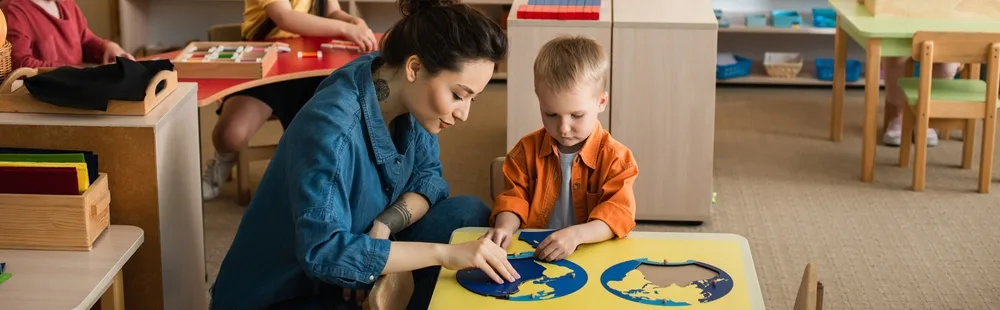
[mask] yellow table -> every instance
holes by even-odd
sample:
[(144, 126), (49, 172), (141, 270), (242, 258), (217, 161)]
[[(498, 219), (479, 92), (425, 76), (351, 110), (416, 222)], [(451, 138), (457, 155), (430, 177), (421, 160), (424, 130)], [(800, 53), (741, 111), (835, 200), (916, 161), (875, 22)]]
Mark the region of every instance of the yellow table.
[(5, 270), (13, 276), (0, 286), (0, 309), (9, 310), (42, 310), (89, 309), (99, 301), (103, 310), (124, 310), (122, 268), (144, 241), (144, 231), (136, 226), (112, 225), (96, 240), (92, 251), (0, 250), (0, 261), (7, 262)]
[(996, 32), (1000, 31), (1000, 20), (903, 18), (885, 17), (875, 18), (858, 0), (829, 0), (830, 5), (838, 14), (835, 38), (833, 96), (830, 135), (832, 141), (840, 141), (843, 131), (842, 120), (845, 85), (848, 36), (866, 49), (867, 55), (865, 63), (865, 101), (862, 155), (862, 182), (872, 182), (874, 174), (874, 164), (877, 139), (876, 121), (878, 100), (879, 98), (881, 57), (910, 57), (912, 52), (912, 36), (918, 31), (969, 31)]
[[(579, 269), (562, 267), (568, 263), (556, 265), (540, 263), (545, 269), (545, 281), (565, 279), (566, 272), (583, 271), (584, 275), (572, 274), (573, 279), (586, 279), (580, 288), (562, 296), (545, 295), (553, 288), (541, 282), (529, 281), (518, 286), (520, 291), (507, 300), (480, 295), (468, 290), (458, 283), (455, 270), (442, 269), (437, 282), (429, 309), (572, 309), (649, 309), (653, 306), (669, 306), (676, 302), (690, 302), (684, 309), (764, 309), (764, 303), (747, 240), (741, 236), (729, 234), (646, 232), (633, 232), (627, 238), (582, 246), (567, 259), (570, 265), (576, 265)], [(453, 233), (451, 243), (458, 243), (475, 240), (486, 232), (488, 228), (462, 228)], [(729, 291), (715, 290), (720, 295), (707, 302), (698, 302), (706, 298), (697, 284), (681, 279), (699, 279), (698, 284), (718, 283), (719, 287), (730, 285)], [(714, 267), (728, 275), (712, 278), (703, 277), (689, 261), (693, 261)], [(530, 253), (535, 249), (525, 242), (516, 239), (508, 249), (508, 254)], [(624, 296), (654, 296), (646, 304), (628, 299)], [(627, 263), (644, 257), (652, 264), (643, 264), (638, 269)], [(634, 288), (645, 288), (646, 292), (629, 294), (622, 292)], [(668, 264), (689, 265), (685, 267), (658, 267), (665, 259)], [(537, 294), (523, 301), (515, 301), (515, 296)], [(643, 277), (654, 278), (658, 285), (649, 285)], [(671, 280), (685, 281), (683, 285), (662, 283)], [(669, 302), (655, 296), (670, 296)], [(646, 270), (647, 274), (637, 273), (636, 270)], [(703, 273), (709, 269), (699, 269)]]

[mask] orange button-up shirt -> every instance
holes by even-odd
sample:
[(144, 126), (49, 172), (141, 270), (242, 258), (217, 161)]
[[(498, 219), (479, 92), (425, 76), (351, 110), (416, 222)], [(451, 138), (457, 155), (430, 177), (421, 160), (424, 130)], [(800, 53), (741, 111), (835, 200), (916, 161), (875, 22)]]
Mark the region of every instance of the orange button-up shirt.
[[(598, 220), (604, 221), (618, 238), (625, 237), (635, 226), (635, 203), (633, 185), (638, 174), (637, 164), (631, 152), (626, 146), (615, 140), (598, 124), (573, 160), (571, 172), (572, 201), (577, 224)], [(559, 153), (557, 148), (558, 144), (543, 128), (523, 137), (505, 158), (502, 167), (506, 189), (495, 200), (490, 220), (490, 225), (495, 225), (496, 214), (507, 211), (514, 213), (521, 219), (521, 228), (547, 228), (549, 220), (558, 198), (562, 176)]]

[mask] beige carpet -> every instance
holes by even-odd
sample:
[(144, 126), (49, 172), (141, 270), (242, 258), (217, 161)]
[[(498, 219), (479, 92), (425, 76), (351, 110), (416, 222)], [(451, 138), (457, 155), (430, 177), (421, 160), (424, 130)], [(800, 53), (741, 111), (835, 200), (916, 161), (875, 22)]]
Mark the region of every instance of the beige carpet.
[[(830, 89), (744, 88), (719, 88), (717, 104), (715, 175), (719, 202), (712, 212), (712, 221), (698, 227), (641, 224), (637, 230), (726, 232), (742, 235), (749, 239), (765, 301), (770, 309), (791, 309), (805, 263), (816, 263), (825, 288), (824, 309), (987, 309), (1000, 307), (1000, 231), (996, 224), (1000, 209), (1000, 172), (994, 172), (993, 194), (976, 194), (978, 150), (974, 170), (957, 169), (961, 156), (961, 141), (944, 141), (928, 153), (928, 185), (925, 193), (910, 192), (911, 170), (895, 166), (897, 148), (879, 147), (874, 184), (860, 183), (861, 91), (848, 92), (844, 141), (837, 143), (827, 140)], [(445, 178), (451, 182), (452, 194), (474, 194), (486, 199), (488, 195), (488, 160), (505, 153), (505, 84), (493, 84), (473, 105), (470, 120), (441, 134)], [(207, 255), (210, 277), (213, 282), (242, 214), (242, 207), (233, 204), (234, 184), (230, 184), (221, 197), (205, 204)], [(214, 106), (203, 109), (202, 118), (205, 158), (211, 154), (210, 131), (215, 122)], [(255, 140), (274, 140), (280, 132), (280, 126), (272, 123)], [(254, 163), (252, 178), (255, 183), (263, 173), (266, 162)]]

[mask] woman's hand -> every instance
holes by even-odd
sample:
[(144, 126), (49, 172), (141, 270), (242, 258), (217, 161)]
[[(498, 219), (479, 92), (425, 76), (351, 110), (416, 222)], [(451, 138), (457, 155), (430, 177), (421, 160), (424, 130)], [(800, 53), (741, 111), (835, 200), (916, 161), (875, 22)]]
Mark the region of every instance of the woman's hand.
[[(347, 288), (343, 288), (342, 292), (343, 300), (349, 303), (352, 299), (360, 306), (367, 298), (369, 291), (365, 290), (354, 290)], [(372, 239), (388, 239), (391, 234), (390, 229), (384, 224), (378, 221), (374, 221), (373, 225), (368, 234)]]
[(490, 240), (484, 238), (477, 240), (448, 246), (442, 254), (441, 263), (442, 267), (452, 270), (459, 270), (473, 268), (477, 268), (481, 270), (495, 282), (499, 284), (503, 284), (505, 279), (508, 282), (512, 282), (521, 277), (507, 259), (507, 255), (506, 251)]
[(581, 244), (581, 239), (576, 231), (577, 226), (571, 226), (552, 233), (540, 243), (535, 252), (535, 256), (539, 259), (545, 261), (554, 261), (563, 259), (573, 253), (577, 247)]

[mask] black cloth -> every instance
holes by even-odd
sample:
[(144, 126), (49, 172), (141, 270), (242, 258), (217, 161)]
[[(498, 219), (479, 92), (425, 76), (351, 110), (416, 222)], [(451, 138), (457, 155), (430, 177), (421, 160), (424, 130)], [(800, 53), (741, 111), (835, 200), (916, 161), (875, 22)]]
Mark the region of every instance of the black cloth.
[[(150, 82), (157, 73), (164, 70), (174, 71), (173, 63), (168, 60), (158, 60), (137, 62), (118, 56), (115, 63), (89, 68), (80, 68), (67, 66), (58, 68), (52, 71), (24, 79), (24, 85), (34, 98), (40, 101), (58, 106), (91, 110), (107, 111), (108, 100), (134, 101), (143, 101), (146, 95), (146, 90)], [(164, 85), (157, 85), (158, 92)]]
[(272, 109), (272, 115), (278, 118), (284, 128), (287, 128), (296, 115), (301, 109), (312, 97), (317, 90), (319, 84), (328, 76), (317, 76), (290, 80), (263, 85), (240, 91), (225, 97), (223, 102), (215, 112), (220, 115), (227, 99), (234, 96), (248, 96), (262, 101)]

